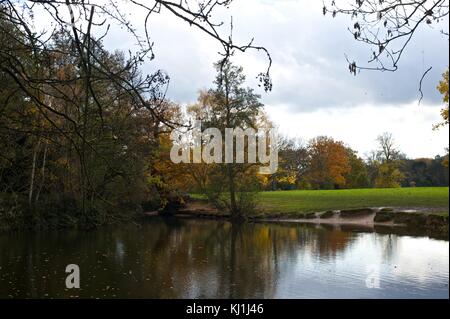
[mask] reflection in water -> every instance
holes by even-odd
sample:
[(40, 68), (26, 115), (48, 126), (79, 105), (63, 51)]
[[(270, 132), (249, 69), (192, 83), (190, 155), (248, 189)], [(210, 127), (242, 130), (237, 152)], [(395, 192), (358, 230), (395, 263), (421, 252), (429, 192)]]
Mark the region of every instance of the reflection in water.
[[(163, 298), (408, 298), (448, 298), (449, 268), (449, 241), (435, 240), (424, 237), (408, 237), (389, 234), (363, 233), (298, 224), (244, 224), (240, 226), (221, 221), (164, 219), (155, 218), (140, 227), (129, 225), (86, 232), (73, 231), (0, 235), (0, 298), (16, 297), (50, 298), (84, 297)], [(70, 290), (65, 288), (65, 266), (72, 263), (81, 266), (81, 289)], [(367, 277), (372, 273), (379, 274), (380, 289), (369, 289), (366, 285)]]

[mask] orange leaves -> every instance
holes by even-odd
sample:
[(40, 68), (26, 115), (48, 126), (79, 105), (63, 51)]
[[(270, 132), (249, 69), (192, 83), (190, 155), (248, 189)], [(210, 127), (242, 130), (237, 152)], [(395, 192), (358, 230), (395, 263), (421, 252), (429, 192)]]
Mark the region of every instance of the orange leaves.
[(345, 174), (349, 173), (351, 169), (348, 153), (346, 148), (341, 141), (335, 141), (329, 137), (321, 136), (311, 140), (308, 146), (309, 154), (309, 166), (308, 175), (315, 188), (332, 188), (346, 186)]

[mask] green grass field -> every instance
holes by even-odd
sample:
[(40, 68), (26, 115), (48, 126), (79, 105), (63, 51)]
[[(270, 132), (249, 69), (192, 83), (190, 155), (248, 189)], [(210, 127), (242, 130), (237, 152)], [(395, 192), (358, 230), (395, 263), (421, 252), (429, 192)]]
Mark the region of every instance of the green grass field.
[(448, 214), (449, 198), (449, 187), (418, 187), (416, 188), (376, 189), (323, 190), (303, 190), (285, 191), (263, 192), (258, 194), (258, 203), (262, 208), (268, 212), (288, 213), (291, 212), (313, 212), (353, 208), (370, 207), (394, 207), (413, 208), (417, 207), (428, 208), (441, 208), (440, 212)]

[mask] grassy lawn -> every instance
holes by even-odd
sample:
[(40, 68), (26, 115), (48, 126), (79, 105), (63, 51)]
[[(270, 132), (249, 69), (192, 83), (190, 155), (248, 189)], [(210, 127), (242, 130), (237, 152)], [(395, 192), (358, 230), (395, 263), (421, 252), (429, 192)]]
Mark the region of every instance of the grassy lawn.
[(271, 212), (287, 213), (292, 212), (313, 212), (340, 209), (371, 207), (409, 207), (442, 208), (442, 214), (448, 215), (449, 197), (449, 187), (418, 187), (416, 188), (380, 189), (361, 189), (339, 190), (305, 190), (285, 191), (263, 192), (258, 195), (258, 202), (266, 211)]

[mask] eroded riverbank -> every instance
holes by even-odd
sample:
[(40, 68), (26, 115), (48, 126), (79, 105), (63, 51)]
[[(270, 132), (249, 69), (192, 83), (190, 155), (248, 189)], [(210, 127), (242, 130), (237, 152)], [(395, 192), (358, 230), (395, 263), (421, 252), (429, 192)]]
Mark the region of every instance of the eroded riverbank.
[[(426, 235), (436, 238), (447, 239), (449, 232), (449, 218), (447, 213), (440, 213), (447, 208), (434, 208), (380, 207), (372, 207), (370, 208), (363, 208), (339, 210), (333, 210), (322, 212), (303, 213), (299, 212), (286, 213), (264, 212), (248, 216), (248, 221), (259, 222), (292, 222), (313, 224), (335, 226), (351, 226), (367, 230), (380, 230), (384, 233), (400, 233), (404, 235)], [(205, 201), (190, 201), (184, 208), (179, 210), (175, 215), (182, 218), (228, 219), (230, 217), (227, 213), (219, 211)]]

